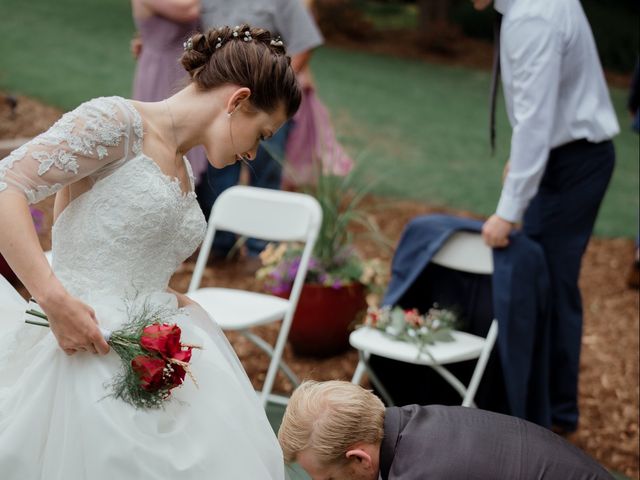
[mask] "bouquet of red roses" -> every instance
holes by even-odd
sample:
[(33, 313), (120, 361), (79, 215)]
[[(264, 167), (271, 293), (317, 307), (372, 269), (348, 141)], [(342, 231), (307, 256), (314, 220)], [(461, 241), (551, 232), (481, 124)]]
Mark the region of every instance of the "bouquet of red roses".
[[(190, 371), (189, 366), (193, 349), (199, 346), (181, 342), (181, 331), (180, 326), (167, 322), (175, 314), (162, 307), (153, 307), (145, 304), (136, 312), (129, 311), (129, 321), (119, 329), (112, 331), (101, 330), (106, 341), (121, 359), (124, 367), (116, 376), (111, 385), (112, 395), (140, 409), (161, 408), (170, 395), (171, 390), (181, 385), (187, 373), (197, 386), (195, 378)], [(45, 321), (26, 319), (26, 323), (49, 327), (47, 316), (35, 308), (29, 308), (26, 313)]]

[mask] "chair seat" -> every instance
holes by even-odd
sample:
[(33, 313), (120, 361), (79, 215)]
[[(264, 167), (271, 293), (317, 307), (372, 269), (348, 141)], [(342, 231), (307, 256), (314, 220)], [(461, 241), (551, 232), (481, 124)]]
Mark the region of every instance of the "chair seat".
[[(418, 349), (415, 345), (389, 337), (379, 330), (368, 327), (361, 327), (350, 334), (349, 341), (352, 347), (365, 352), (400, 361), (421, 365), (433, 365), (434, 363), (431, 357), (426, 353), (419, 354)], [(454, 341), (448, 342), (437, 342), (426, 347), (438, 364), (446, 364), (478, 358), (486, 342), (485, 338), (459, 331), (452, 331)]]
[(256, 326), (270, 323), (282, 319), (287, 311), (289, 304), (288, 300), (270, 295), (253, 292), (222, 288), (202, 288), (186, 294), (187, 296), (200, 304), (213, 318), (223, 330), (241, 330)]

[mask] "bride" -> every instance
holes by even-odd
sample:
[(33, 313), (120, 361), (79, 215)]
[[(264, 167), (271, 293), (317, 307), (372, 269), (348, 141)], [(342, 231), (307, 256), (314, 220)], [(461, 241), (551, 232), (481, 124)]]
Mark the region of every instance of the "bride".
[[(283, 458), (275, 436), (240, 363), (218, 328), (185, 296), (167, 289), (172, 272), (199, 246), (207, 225), (195, 199), (193, 177), (183, 154), (196, 145), (203, 144), (211, 164), (218, 168), (254, 157), (259, 141), (272, 136), (299, 107), (300, 92), (281, 41), (272, 38), (270, 32), (245, 25), (233, 29), (226, 27), (195, 35), (186, 42), (181, 62), (190, 75), (191, 83), (169, 99), (156, 103), (135, 102), (116, 97), (94, 99), (66, 114), (49, 130), (11, 153), (0, 165), (0, 251), (51, 321), (51, 329), (24, 324), (24, 307), (0, 278), (0, 469), (4, 480), (56, 479), (77, 480), (148, 479), (284, 479)], [(127, 320), (126, 305), (135, 291), (135, 301), (172, 309), (178, 314), (170, 320), (181, 325), (184, 341), (201, 345), (190, 364), (199, 386), (187, 381), (175, 391), (164, 409), (142, 411), (109, 396), (104, 387), (119, 369), (120, 361), (102, 337), (99, 328), (113, 330)], [(28, 206), (54, 193), (53, 270), (48, 265), (31, 221)]]

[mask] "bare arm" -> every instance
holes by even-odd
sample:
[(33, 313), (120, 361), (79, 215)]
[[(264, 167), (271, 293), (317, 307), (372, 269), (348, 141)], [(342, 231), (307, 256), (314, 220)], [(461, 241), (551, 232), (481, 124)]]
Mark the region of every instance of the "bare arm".
[(10, 266), (47, 315), (53, 332), (61, 348), (69, 355), (79, 351), (106, 353), (110, 350), (98, 328), (94, 311), (88, 306), (70, 295), (55, 276), (48, 263), (39, 242), (31, 217), (26, 198), (13, 192), (4, 192), (0, 197), (0, 224), (12, 226), (1, 230), (0, 239), (0, 250)]
[(167, 291), (177, 297), (179, 309), (186, 306), (189, 305), (197, 304), (196, 302), (192, 300), (184, 294), (178, 292), (169, 287), (168, 286)]
[(189, 22), (198, 19), (200, 14), (200, 0), (133, 0), (132, 5), (134, 16), (142, 18), (153, 15), (159, 15), (177, 22)]
[(309, 50), (293, 56), (291, 63), (300, 85), (303, 90), (312, 89), (314, 86), (313, 78), (309, 66), (309, 61), (313, 52)]
[(291, 65), (296, 74), (303, 70), (308, 64), (310, 60), (312, 54), (312, 50), (307, 50), (292, 56)]
[(62, 191), (55, 204), (56, 216), (69, 200), (69, 185), (91, 184), (91, 174), (103, 168), (114, 168), (129, 149), (129, 144), (135, 140), (130, 111), (113, 100), (101, 99), (84, 103), (74, 111), (66, 114), (47, 131), (14, 151), (0, 162), (0, 226), (0, 250), (9, 264), (49, 318), (51, 329), (62, 349), (70, 355), (78, 351), (106, 353), (109, 349), (98, 328), (94, 310), (69, 294), (53, 272), (45, 258), (32, 222), (28, 204), (38, 202), (50, 195)]

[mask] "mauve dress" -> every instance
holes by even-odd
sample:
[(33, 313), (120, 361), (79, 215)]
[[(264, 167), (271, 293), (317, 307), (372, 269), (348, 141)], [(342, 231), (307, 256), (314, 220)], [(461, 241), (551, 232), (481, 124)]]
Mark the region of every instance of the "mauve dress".
[[(133, 86), (133, 99), (148, 102), (154, 102), (164, 100), (175, 93), (187, 84), (187, 75), (179, 60), (183, 52), (183, 42), (195, 32), (200, 30), (199, 20), (183, 23), (176, 22), (161, 16), (155, 15), (142, 19), (134, 18), (143, 46), (142, 51), (137, 61)], [(188, 152), (187, 156), (190, 162), (197, 183), (202, 174), (206, 171), (207, 161), (206, 155), (203, 147), (196, 147)]]

